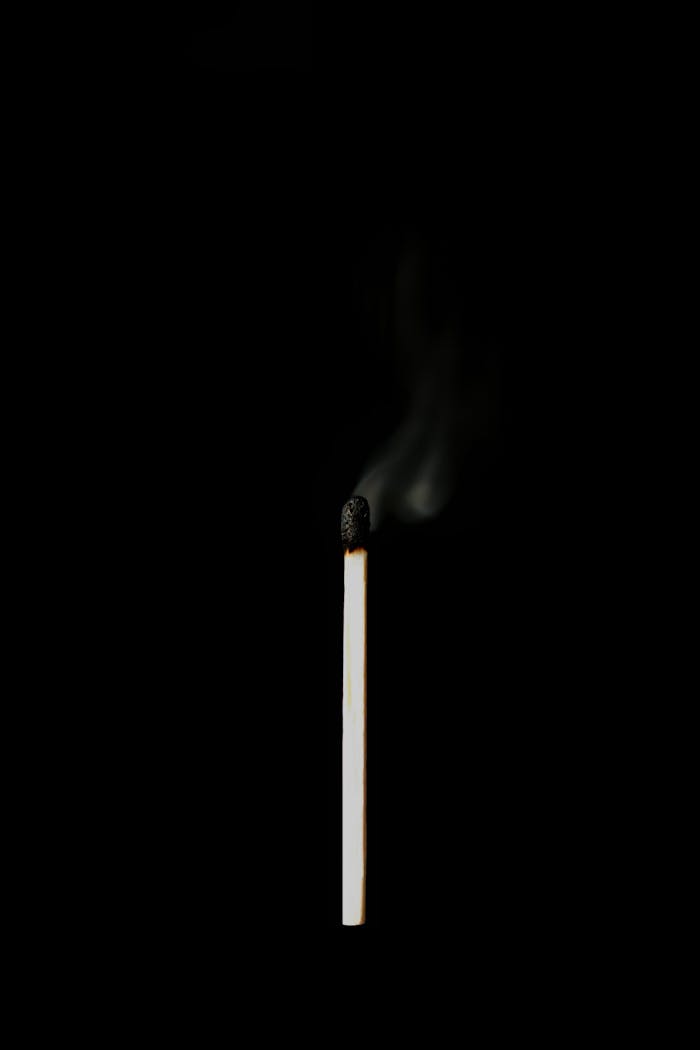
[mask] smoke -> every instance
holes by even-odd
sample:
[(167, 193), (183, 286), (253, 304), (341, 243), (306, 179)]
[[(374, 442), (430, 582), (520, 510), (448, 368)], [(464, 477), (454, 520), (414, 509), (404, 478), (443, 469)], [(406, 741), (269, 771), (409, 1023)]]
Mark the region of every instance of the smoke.
[(372, 529), (376, 529), (389, 514), (404, 522), (423, 522), (443, 512), (452, 497), (464, 456), (473, 438), (481, 431), (488, 415), (489, 387), (463, 338), (465, 293), (452, 267), (430, 253), (424, 244), (414, 241), (400, 253), (395, 275), (394, 298), (394, 335), (398, 380), (403, 388), (404, 415), (392, 436), (370, 458), (352, 491), (369, 500)]

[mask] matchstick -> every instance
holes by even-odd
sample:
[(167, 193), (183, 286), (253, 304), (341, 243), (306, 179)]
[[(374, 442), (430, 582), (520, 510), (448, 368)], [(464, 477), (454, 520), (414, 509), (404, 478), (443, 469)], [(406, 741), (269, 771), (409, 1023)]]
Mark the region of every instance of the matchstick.
[(363, 497), (354, 496), (344, 505), (341, 517), (341, 537), (344, 549), (344, 618), (343, 681), (342, 802), (342, 925), (360, 925), (365, 923), (366, 834), (366, 646), (367, 540), (369, 532), (369, 505)]

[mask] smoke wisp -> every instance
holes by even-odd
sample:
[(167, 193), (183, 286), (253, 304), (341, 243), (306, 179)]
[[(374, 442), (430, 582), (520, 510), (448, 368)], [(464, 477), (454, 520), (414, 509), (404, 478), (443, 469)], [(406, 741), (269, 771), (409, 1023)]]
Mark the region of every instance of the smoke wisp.
[(398, 256), (393, 293), (393, 327), (398, 381), (403, 389), (404, 415), (391, 437), (371, 456), (352, 491), (365, 497), (370, 505), (372, 529), (376, 529), (389, 514), (404, 522), (423, 522), (441, 513), (451, 500), (466, 450), (488, 424), (494, 392), (494, 371), (465, 335), (465, 310), (468, 306), (468, 292), (443, 259), (435, 258), (422, 242), (412, 241)]

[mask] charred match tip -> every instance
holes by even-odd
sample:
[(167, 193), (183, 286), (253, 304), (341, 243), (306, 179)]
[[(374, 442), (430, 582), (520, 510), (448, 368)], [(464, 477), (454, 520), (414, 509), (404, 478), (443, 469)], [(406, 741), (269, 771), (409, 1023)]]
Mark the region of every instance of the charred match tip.
[(364, 497), (358, 496), (353, 496), (344, 504), (341, 515), (341, 537), (343, 545), (346, 551), (351, 551), (357, 548), (366, 546), (369, 534), (370, 521), (368, 501)]

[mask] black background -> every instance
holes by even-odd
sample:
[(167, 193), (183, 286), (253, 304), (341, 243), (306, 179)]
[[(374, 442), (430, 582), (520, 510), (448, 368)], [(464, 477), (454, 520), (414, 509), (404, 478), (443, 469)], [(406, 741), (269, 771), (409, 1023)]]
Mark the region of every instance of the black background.
[(111, 899), (126, 918), (137, 908), (160, 937), (205, 929), (340, 929), (340, 784), (342, 620), (341, 508), (372, 450), (393, 431), (402, 413), (395, 335), (380, 309), (392, 300), (397, 259), (410, 233), (439, 264), (465, 321), (465, 370), (483, 352), (498, 362), (497, 413), (485, 439), (469, 449), (452, 502), (434, 522), (410, 526), (389, 519), (372, 538), (369, 575), (369, 719), (367, 929), (398, 931), (412, 925), (509, 930), (557, 914), (585, 916), (596, 896), (598, 855), (585, 848), (595, 813), (598, 837), (613, 836), (614, 818), (600, 819), (600, 785), (612, 777), (601, 722), (585, 652), (592, 627), (582, 585), (595, 557), (581, 542), (593, 512), (582, 496), (581, 466), (566, 441), (589, 363), (584, 343), (606, 293), (605, 254), (597, 250), (596, 182), (563, 131), (577, 106), (574, 96), (544, 113), (530, 51), (509, 66), (511, 35), (474, 26), (464, 54), (452, 38), (445, 64), (432, 61), (448, 33), (437, 27), (418, 41), (415, 61), (376, 42), (358, 57), (349, 45), (335, 63), (336, 32), (312, 46), (301, 9), (290, 54), (257, 23), (245, 61), (216, 16), (147, 28), (114, 63), (111, 101), (100, 104), (88, 138), (97, 201), (95, 258), (107, 245), (108, 268), (91, 273), (90, 234), (82, 302), (100, 352), (92, 358), (89, 470), (94, 501), (82, 541), (95, 548), (93, 590), (109, 600), (109, 616), (86, 627), (104, 701), (97, 765), (112, 769), (110, 792), (95, 794), (105, 857), (96, 864), (118, 882)]

